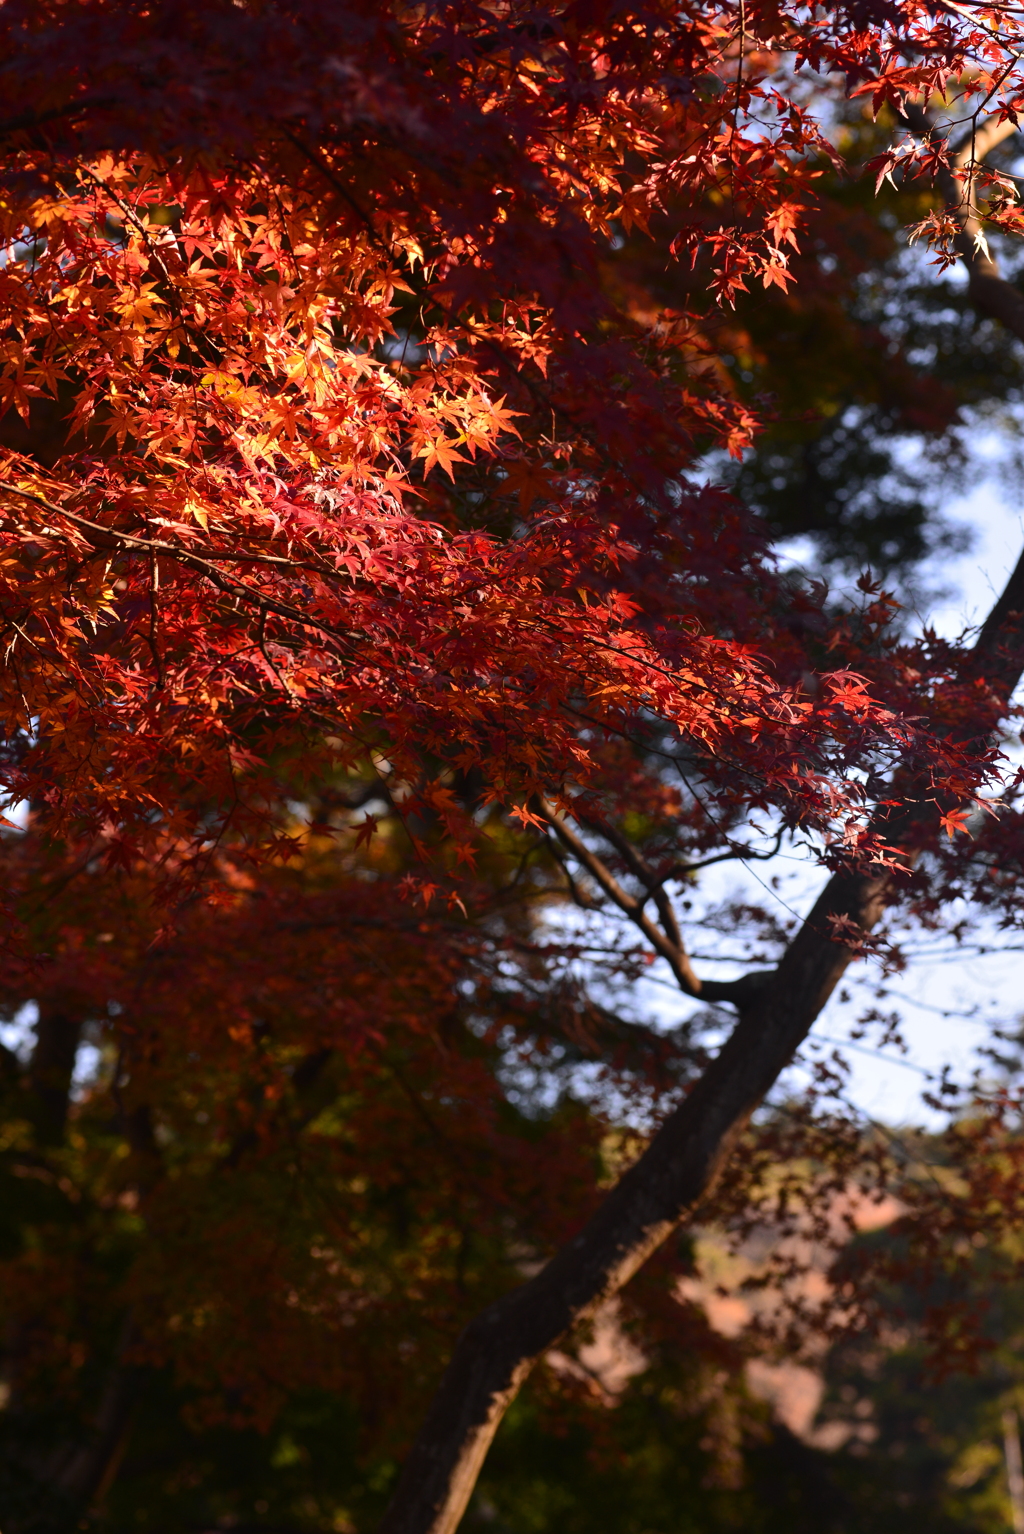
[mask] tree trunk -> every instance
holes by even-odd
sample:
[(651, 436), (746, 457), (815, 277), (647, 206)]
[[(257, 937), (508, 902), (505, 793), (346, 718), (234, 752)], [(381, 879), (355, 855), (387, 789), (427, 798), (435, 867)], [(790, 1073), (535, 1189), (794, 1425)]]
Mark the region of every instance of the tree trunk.
[(57, 1145), (63, 1140), (67, 1117), (72, 1079), (81, 1032), (81, 1020), (63, 1006), (40, 1002), (35, 1044), (30, 1061), (25, 1085), (30, 1094), (30, 1114), (40, 1142), (46, 1145)]
[[(741, 1011), (739, 1021), (723, 1049), (577, 1237), (562, 1247), (538, 1275), (479, 1314), (464, 1331), (407, 1461), (382, 1527), (382, 1534), (453, 1534), (467, 1505), (487, 1451), (504, 1414), (535, 1362), (577, 1323), (618, 1292), (649, 1256), (712, 1190), (722, 1168), (753, 1113), (807, 1035), (856, 952), (833, 938), (833, 917), (847, 918), (865, 935), (874, 928), (895, 893), (894, 877), (883, 871), (875, 875), (836, 875), (830, 880), (780, 962)], [(1023, 669), (1018, 616), (1024, 614), (1024, 553), (980, 633), (973, 654), (988, 683), (995, 716), (1006, 703)]]

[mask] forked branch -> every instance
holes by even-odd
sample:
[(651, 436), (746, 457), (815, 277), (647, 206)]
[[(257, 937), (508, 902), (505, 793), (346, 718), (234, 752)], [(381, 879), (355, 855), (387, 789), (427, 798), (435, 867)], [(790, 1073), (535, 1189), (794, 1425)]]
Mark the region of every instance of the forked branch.
[[(650, 893), (643, 899), (632, 896), (621, 885), (603, 859), (574, 829), (569, 822), (544, 800), (537, 800), (538, 811), (563, 845), (587, 872), (602, 891), (637, 928), (659, 956), (667, 961), (683, 994), (709, 1002), (730, 1002), (740, 1008), (749, 1002), (768, 977), (762, 972), (751, 973), (730, 981), (707, 980), (698, 976), (686, 951), (675, 915), (664, 886), (633, 846), (615, 828), (601, 823), (601, 833), (612, 842), (632, 871)], [(661, 927), (650, 918), (645, 909), (648, 898), (653, 899), (661, 919)]]

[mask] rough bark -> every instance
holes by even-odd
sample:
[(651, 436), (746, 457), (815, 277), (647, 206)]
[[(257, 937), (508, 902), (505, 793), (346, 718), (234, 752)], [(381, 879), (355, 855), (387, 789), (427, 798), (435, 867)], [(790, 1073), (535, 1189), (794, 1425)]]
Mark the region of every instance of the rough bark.
[[(833, 938), (834, 918), (844, 918), (865, 935), (875, 927), (896, 892), (892, 874), (835, 876), (830, 880), (774, 972), (728, 983), (740, 1018), (722, 1051), (584, 1228), (535, 1277), (479, 1314), (464, 1330), (408, 1458), (382, 1526), (382, 1534), (453, 1534), (469, 1501), (486, 1453), (504, 1414), (538, 1358), (617, 1291), (709, 1193), (754, 1112), (807, 1035), (857, 951)], [(987, 678), (995, 716), (1008, 701), (1024, 668), (1024, 553), (980, 631), (974, 648), (975, 666)], [(961, 247), (974, 303), (1024, 341), (1024, 297), (999, 274), (997, 264), (978, 242), (970, 208), (964, 206), (960, 183), (950, 174), (941, 191), (962, 219)], [(1006, 133), (999, 127), (976, 135), (962, 153), (978, 162)], [(595, 867), (591, 871), (626, 915), (625, 897)], [(693, 994), (701, 990), (685, 966), (672, 962), (683, 990)], [(906, 819), (905, 833), (921, 818), (920, 811)]]

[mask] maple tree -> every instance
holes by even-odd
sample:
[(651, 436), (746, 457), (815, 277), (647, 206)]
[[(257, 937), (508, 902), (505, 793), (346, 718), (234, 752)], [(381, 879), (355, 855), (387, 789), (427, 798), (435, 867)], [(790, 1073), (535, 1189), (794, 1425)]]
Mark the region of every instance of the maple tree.
[[(898, 902), (930, 920), (965, 889), (1016, 919), (1014, 800), (977, 826), (972, 805), (1003, 786), (994, 736), (1019, 675), (1020, 570), (970, 646), (892, 632), (893, 602), (868, 575), (853, 607), (779, 575), (764, 519), (700, 474), (702, 456), (747, 451), (766, 408), (733, 384), (725, 361), (754, 293), (788, 304), (823, 176), (840, 172), (828, 111), (864, 97), (894, 125), (866, 174), (922, 202), (915, 236), (967, 268), (971, 301), (1022, 337), (1024, 309), (986, 243), (1019, 231), (1011, 180), (988, 161), (1018, 121), (1017, 13), (1004, 7), (672, 5), (17, 4), (0, 8), (4, 66), (0, 542), (6, 790), (32, 817), (6, 840), (5, 1009), (39, 1009), (28, 1070), (10, 1059), (13, 1164), (53, 1186), (92, 1180), (85, 1227), (12, 1260), (7, 1279), (26, 1401), (49, 1378), (99, 1392), (90, 1437), (38, 1466), (72, 1505), (109, 1488), (141, 1368), (171, 1358), (205, 1410), (269, 1417), (295, 1383), (358, 1391), (404, 1371), (428, 1383), (460, 1321), (501, 1294), (465, 1331), (395, 1495), (387, 1528), (453, 1529), (505, 1408), (536, 1359), (618, 1290), (711, 1190), (764, 1097), (888, 907)], [(775, 968), (703, 979), (668, 891), (714, 860), (760, 857), (789, 835), (811, 844), (833, 876)], [(594, 945), (552, 940), (537, 913), (563, 898), (616, 911), (638, 931), (603, 958), (606, 979), (634, 981), (653, 952), (688, 996), (736, 1008), (736, 1030), (712, 1060), (696, 1036), (665, 1043), (615, 1022), (572, 978)], [(509, 1102), (508, 1075), (520, 1054), (554, 1077), (574, 1033), (605, 1057), (612, 1081), (657, 1103), (662, 1128), (602, 1201), (600, 1119), (567, 1109), (541, 1132)], [(74, 1262), (102, 1229), (108, 1284), (123, 1296), (112, 1371), (96, 1386), (80, 1351), (43, 1346), (48, 1321), (84, 1303)], [(66, 1127), (71, 1070), (87, 1024), (110, 1052), (108, 1077)], [(667, 246), (687, 280), (666, 304), (638, 252)], [(508, 1214), (550, 1263), (518, 1290)], [(379, 1201), (405, 1202), (417, 1188), (419, 1242), (398, 1241)], [(315, 1199), (293, 1195), (308, 1144)], [(415, 1367), (393, 1351), (403, 1327), (417, 1335)], [(103, 1150), (102, 1116), (113, 1105), (117, 1145)], [(386, 1178), (365, 1178), (388, 1145), (395, 1159)]]

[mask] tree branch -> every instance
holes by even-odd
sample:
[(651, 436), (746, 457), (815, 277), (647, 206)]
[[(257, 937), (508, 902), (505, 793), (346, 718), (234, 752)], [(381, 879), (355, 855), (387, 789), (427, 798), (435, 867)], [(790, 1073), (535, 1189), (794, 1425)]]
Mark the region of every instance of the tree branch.
[(617, 881), (605, 863), (586, 844), (563, 818), (546, 801), (538, 800), (539, 811), (558, 837), (604, 892), (638, 928), (659, 955), (668, 962), (682, 990), (688, 995), (695, 997), (701, 994), (701, 981), (693, 970), (681, 942), (675, 942), (652, 922), (643, 909), (644, 903), (628, 894)]
[[(968, 274), (968, 290), (971, 301), (980, 312), (999, 321), (1024, 342), (1024, 295), (1002, 275), (997, 262), (987, 247), (971, 196), (972, 181), (969, 176), (965, 186), (951, 169), (938, 174), (937, 184), (949, 210), (957, 217), (960, 227), (955, 246)], [(954, 169), (965, 170), (979, 163), (998, 145), (1018, 130), (1010, 120), (1000, 122), (994, 115), (972, 131), (954, 155)], [(934, 139), (942, 135), (919, 104), (908, 102), (903, 113), (906, 123), (918, 137)]]
[(667, 939), (680, 951), (684, 950), (683, 940), (671, 902), (664, 888), (664, 879), (659, 879), (646, 861), (632, 844), (615, 826), (587, 818), (584, 822), (590, 824), (610, 841), (648, 892), (648, 897), (654, 900)]
[(684, 947), (675, 917), (662, 885), (632, 846), (612, 828), (601, 824), (601, 832), (611, 840), (637, 875), (648, 887), (662, 917), (664, 930), (651, 921), (644, 909), (645, 902), (634, 898), (621, 886), (604, 862), (551, 806), (542, 800), (537, 800), (539, 812), (557, 836), (605, 893), (634, 924), (660, 956), (666, 960), (684, 994), (708, 1002), (730, 1002), (739, 1007), (747, 1004), (768, 979), (767, 973), (754, 972), (729, 981), (703, 980), (696, 974)]

